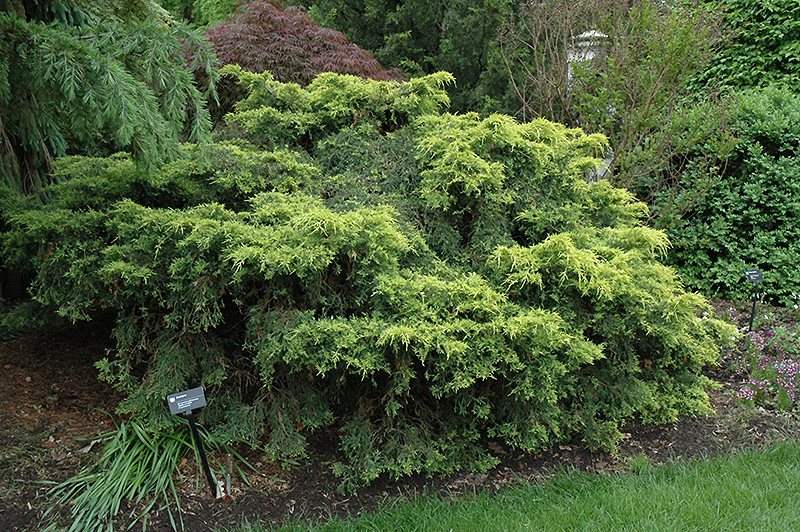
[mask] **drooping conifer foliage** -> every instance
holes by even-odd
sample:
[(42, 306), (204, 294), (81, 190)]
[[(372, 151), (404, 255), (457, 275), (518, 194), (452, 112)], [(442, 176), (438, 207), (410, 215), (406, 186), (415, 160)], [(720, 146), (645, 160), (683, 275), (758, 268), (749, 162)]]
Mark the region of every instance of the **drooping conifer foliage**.
[[(203, 97), (194, 84), (193, 70), (209, 71), (213, 64), (213, 55), (198, 33), (170, 20), (166, 12), (153, 2), (87, 2), (67, 0), (49, 0), (37, 2), (0, 2), (0, 171), (2, 183), (20, 192), (35, 192), (44, 184), (53, 158), (71, 153), (109, 154), (121, 149), (131, 152), (143, 167), (148, 168), (176, 154), (181, 136), (200, 140), (211, 126)], [(187, 66), (183, 53), (187, 47), (193, 50), (194, 61)]]
[(140, 173), (128, 156), (61, 159), (45, 206), (4, 205), (15, 229), (2, 237), (6, 262), (25, 263), (36, 272), (31, 291), (37, 302), (73, 319), (90, 319), (100, 311), (116, 314), (116, 351), (100, 364), (101, 375), (127, 395), (120, 409), (162, 427), (175, 422), (166, 409), (166, 394), (202, 384), (209, 402), (200, 419), (221, 440), (258, 442), (276, 456), (303, 457), (309, 435), (325, 427), (338, 435), (342, 458), (333, 468), (349, 486), (388, 476), (487, 468), (498, 461), (486, 444), (493, 439), (531, 452), (573, 437), (595, 446), (612, 446), (621, 437), (619, 425), (633, 416), (661, 422), (710, 411), (702, 368), (715, 362), (719, 345), (731, 337), (732, 329), (703, 313), (709, 309), (703, 297), (685, 292), (675, 272), (658, 262), (668, 243), (664, 234), (639, 223), (647, 208), (607, 182), (587, 183), (583, 173), (596, 166), (606, 139), (543, 120), (523, 125), (506, 116), (453, 115), (442, 112), (451, 75), (438, 74), (402, 83), (326, 73), (305, 87), (278, 82), (270, 75), (230, 68), (251, 93), (229, 120), (249, 141), (183, 146), (184, 156), (151, 175)]

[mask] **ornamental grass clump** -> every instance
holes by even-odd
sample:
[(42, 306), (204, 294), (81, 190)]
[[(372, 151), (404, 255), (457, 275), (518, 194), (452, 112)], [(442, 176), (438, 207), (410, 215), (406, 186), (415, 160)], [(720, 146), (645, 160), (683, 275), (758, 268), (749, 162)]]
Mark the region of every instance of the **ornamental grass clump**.
[[(46, 531), (65, 530), (69, 532), (113, 532), (115, 524), (126, 521), (128, 530), (138, 522), (142, 521), (142, 530), (146, 530), (149, 513), (166, 512), (173, 530), (183, 530), (183, 519), (176, 483), (175, 475), (184, 457), (195, 450), (195, 444), (186, 426), (181, 430), (152, 430), (135, 421), (121, 423), (115, 430), (97, 438), (103, 445), (102, 454), (96, 462), (73, 477), (52, 487), (49, 494), (54, 505), (43, 515), (42, 524)], [(200, 427), (203, 439), (212, 456), (220, 456), (222, 452), (232, 452), (226, 445), (216, 440)], [(71, 525), (67, 528), (59, 528), (58, 509), (70, 515)], [(247, 463), (237, 454), (238, 463)]]
[(762, 335), (757, 332), (749, 332), (746, 337), (747, 357), (742, 370), (747, 379), (738, 392), (737, 397), (752, 404), (772, 406), (784, 411), (794, 410), (800, 396), (800, 347), (798, 347), (798, 337), (794, 328), (779, 327), (774, 332), (768, 332)]

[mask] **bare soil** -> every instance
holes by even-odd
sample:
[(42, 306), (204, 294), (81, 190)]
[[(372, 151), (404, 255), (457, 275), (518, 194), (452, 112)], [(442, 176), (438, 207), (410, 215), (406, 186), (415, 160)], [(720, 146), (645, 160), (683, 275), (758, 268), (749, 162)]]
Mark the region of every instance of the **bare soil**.
[[(741, 354), (741, 345), (725, 353), (721, 365), (708, 374), (723, 386), (709, 391), (716, 413), (708, 418), (686, 418), (668, 425), (647, 426), (634, 422), (625, 428), (625, 438), (616, 454), (592, 451), (578, 442), (558, 445), (538, 455), (520, 453), (493, 441), (488, 445), (502, 463), (487, 474), (461, 473), (447, 477), (380, 480), (350, 496), (337, 491), (338, 482), (327, 466), (338, 457), (335, 445), (323, 436), (316, 440), (309, 459), (288, 468), (249, 451), (243, 451), (260, 472), (249, 475), (250, 487), (235, 478), (230, 501), (211, 499), (202, 473), (190, 459), (176, 472), (186, 531), (229, 530), (245, 520), (277, 525), (292, 519), (318, 520), (373, 511), (398, 500), (431, 493), (444, 497), (464, 497), (482, 490), (495, 490), (513, 483), (540, 480), (567, 466), (600, 473), (623, 472), (633, 457), (644, 457), (653, 463), (684, 459), (702, 459), (747, 449), (760, 448), (782, 439), (800, 440), (800, 426), (795, 415), (738, 405), (732, 398), (743, 377), (731, 369)], [(61, 323), (0, 343), (0, 531), (40, 530), (41, 515), (53, 502), (46, 495), (53, 482), (64, 481), (91, 463), (100, 451), (100, 445), (90, 445), (93, 439), (115, 427), (112, 414), (121, 395), (98, 379), (94, 365), (112, 345), (109, 323)], [(739, 315), (740, 327), (747, 331), (750, 306), (718, 302), (720, 313)], [(147, 517), (147, 530), (168, 532), (171, 528), (165, 512), (154, 512)], [(779, 321), (784, 311), (770, 309)]]

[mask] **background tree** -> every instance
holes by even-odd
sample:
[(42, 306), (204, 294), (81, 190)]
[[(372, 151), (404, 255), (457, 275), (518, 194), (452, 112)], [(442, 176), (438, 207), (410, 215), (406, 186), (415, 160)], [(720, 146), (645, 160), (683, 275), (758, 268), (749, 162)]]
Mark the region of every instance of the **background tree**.
[(387, 0), (312, 0), (295, 2), (309, 7), (309, 13), (319, 24), (340, 30), (351, 40), (372, 53), (382, 64), (400, 68), (410, 76), (445, 71), (455, 74), (456, 83), (449, 91), (453, 111), (481, 110), (507, 110), (510, 102), (506, 100), (507, 82), (496, 46), (498, 29), (517, 4), (510, 0), (438, 0), (434, 1), (416, 0), (405, 1)]
[(797, 20), (800, 15), (800, 5), (794, 0), (776, 0), (768, 2), (749, 2), (745, 0), (727, 0), (723, 2), (714, 2), (725, 9), (725, 23), (733, 33), (733, 40), (715, 55), (711, 63), (698, 77), (698, 87), (709, 83), (727, 88), (763, 87), (772, 84), (784, 85), (794, 90), (800, 89), (800, 25)]
[(160, 4), (171, 13), (176, 20), (183, 20), (191, 23), (197, 26), (204, 26), (217, 24), (229, 18), (233, 12), (237, 3), (233, 0), (159, 0)]
[[(214, 56), (199, 34), (170, 20), (166, 12), (153, 2), (106, 2), (100, 4), (55, 0), (44, 2), (2, 2), (0, 13), (0, 169), (4, 184), (21, 193), (32, 193), (42, 188), (53, 158), (70, 153), (112, 153), (120, 149), (130, 151), (143, 167), (150, 168), (175, 154), (180, 138), (202, 139), (211, 126), (204, 97), (194, 84), (193, 71), (202, 70), (210, 74)], [(183, 53), (191, 48), (195, 59), (187, 66)]]
[[(612, 150), (607, 159), (610, 177), (615, 184), (629, 188), (650, 205), (660, 224), (665, 225), (694, 203), (712, 185), (718, 160), (717, 154), (692, 152), (707, 139), (718, 137), (718, 147), (724, 149), (725, 133), (721, 130), (726, 105), (708, 94), (698, 94), (687, 85), (704, 67), (725, 39), (720, 13), (701, 4), (696, 6), (688, 3), (616, 0), (553, 1), (526, 3), (503, 31), (499, 41), (524, 118), (539, 116), (608, 136)], [(688, 169), (695, 175), (688, 189), (677, 186), (681, 174)]]

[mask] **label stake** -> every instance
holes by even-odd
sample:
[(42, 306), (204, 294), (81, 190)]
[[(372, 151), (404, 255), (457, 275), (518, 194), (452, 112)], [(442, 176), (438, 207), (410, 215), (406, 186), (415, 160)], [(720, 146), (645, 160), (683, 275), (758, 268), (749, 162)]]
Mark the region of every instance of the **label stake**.
[(759, 282), (763, 281), (763, 275), (761, 271), (757, 269), (745, 270), (745, 275), (748, 281), (754, 283), (755, 287), (752, 304), (751, 315), (749, 323), (749, 332), (752, 332), (754, 321), (756, 314), (756, 306), (759, 295)]
[(203, 387), (193, 388), (193, 389), (173, 394), (167, 396), (167, 401), (169, 405), (171, 414), (179, 414), (184, 413), (188, 419), (192, 434), (194, 443), (207, 479), (213, 498), (221, 498), (222, 496), (214, 480), (209, 467), (201, 437), (197, 428), (193, 415), (193, 409), (195, 409), (206, 406), (206, 402)]
[(193, 417), (191, 409), (185, 413), (189, 422), (196, 448), (197, 448), (201, 461), (213, 498), (220, 498), (220, 496), (217, 492), (215, 483), (208, 464), (201, 438)]

